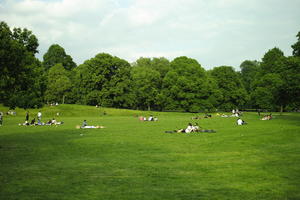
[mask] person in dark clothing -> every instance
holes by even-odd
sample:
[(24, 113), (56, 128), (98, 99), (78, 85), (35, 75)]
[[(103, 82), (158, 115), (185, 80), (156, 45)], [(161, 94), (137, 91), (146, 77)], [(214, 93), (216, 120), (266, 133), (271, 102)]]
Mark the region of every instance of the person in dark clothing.
[(29, 112), (27, 110), (26, 114), (25, 121), (29, 121)]

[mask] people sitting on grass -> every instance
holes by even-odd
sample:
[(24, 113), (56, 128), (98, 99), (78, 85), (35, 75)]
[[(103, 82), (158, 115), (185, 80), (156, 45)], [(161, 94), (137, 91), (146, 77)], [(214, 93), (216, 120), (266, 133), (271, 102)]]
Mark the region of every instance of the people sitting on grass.
[(103, 126), (98, 126), (100, 125), (94, 126), (90, 126), (88, 125), (86, 120), (84, 120), (81, 126), (79, 125), (76, 126), (77, 129), (81, 129), (79, 128), (83, 129), (87, 129), (94, 128), (92, 129), (97, 128), (106, 128)]
[(57, 121), (54, 117), (51, 121), (51, 125), (60, 125), (64, 123), (65, 122), (61, 122)]
[(147, 117), (140, 116), (139, 119), (141, 121), (158, 121), (158, 118), (153, 116), (154, 115), (150, 115), (147, 119)]
[(30, 125), (36, 125), (35, 119), (34, 117), (31, 121)]
[(28, 126), (31, 124), (26, 120), (24, 123), (19, 123), (19, 125)]
[(205, 118), (211, 118), (213, 116), (211, 114), (205, 113), (204, 119)]
[(273, 118), (271, 112), (269, 115), (265, 115), (261, 120), (271, 120)]
[(237, 123), (237, 125), (243, 125), (247, 124), (245, 121), (240, 118), (238, 118)]
[(185, 133), (200, 132), (210, 132), (214, 133), (217, 131), (211, 130), (207, 130), (203, 129), (200, 127), (199, 126), (197, 122), (195, 125), (192, 125), (192, 123), (188, 123), (188, 124), (187, 128), (183, 129), (180, 129), (172, 131), (165, 131), (165, 133)]
[(64, 123), (63, 121), (59, 122), (54, 119), (56, 118), (50, 119), (45, 123), (40, 121), (42, 120), (38, 120), (38, 121), (37, 123), (34, 117), (29, 124), (29, 121), (26, 120), (24, 123), (20, 123), (19, 125), (29, 126), (29, 125), (33, 126), (37, 126), (50, 125), (60, 125)]
[(150, 115), (148, 119), (148, 121), (154, 121), (154, 119), (152, 115)]

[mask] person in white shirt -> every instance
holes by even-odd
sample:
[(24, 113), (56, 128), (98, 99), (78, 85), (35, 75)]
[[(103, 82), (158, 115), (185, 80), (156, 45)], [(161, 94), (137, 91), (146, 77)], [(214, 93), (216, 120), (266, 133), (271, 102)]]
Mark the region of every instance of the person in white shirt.
[(191, 133), (194, 129), (193, 125), (190, 123), (189, 123), (187, 128), (185, 129), (185, 133)]
[(37, 115), (38, 120), (42, 121), (41, 120), (42, 118), (42, 114), (40, 110)]
[(240, 118), (238, 118), (237, 123), (237, 125), (242, 125), (247, 124)]
[(152, 114), (148, 119), (148, 121), (154, 121), (153, 118)]

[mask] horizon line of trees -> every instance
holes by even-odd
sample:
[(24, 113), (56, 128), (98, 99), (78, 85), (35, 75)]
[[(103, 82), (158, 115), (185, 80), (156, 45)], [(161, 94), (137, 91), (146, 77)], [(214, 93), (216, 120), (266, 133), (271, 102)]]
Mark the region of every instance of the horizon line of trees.
[(264, 109), (280, 111), (298, 110), (300, 106), (300, 32), (295, 36), (299, 39), (291, 46), (293, 50), (293, 56), (286, 57), (280, 49), (276, 47), (266, 52), (261, 61), (255, 61), (247, 60), (241, 63), (240, 67), (241, 71), (237, 71), (231, 66), (220, 66), (206, 71), (197, 60), (184, 56), (178, 57), (170, 61), (164, 57), (156, 58), (146, 58), (142, 57), (130, 64), (125, 60), (106, 53), (100, 53), (77, 66), (70, 55), (65, 52), (64, 48), (57, 44), (51, 45), (41, 61), (35, 57), (38, 46), (38, 39), (30, 30), (18, 28), (11, 29), (5, 22), (0, 22), (0, 103), (11, 108), (19, 107), (26, 108), (40, 107), (47, 103), (53, 102), (103, 106), (109, 107), (147, 110), (168, 111), (185, 111), (189, 112), (210, 111), (217, 109), (230, 110), (234, 108), (246, 109)]

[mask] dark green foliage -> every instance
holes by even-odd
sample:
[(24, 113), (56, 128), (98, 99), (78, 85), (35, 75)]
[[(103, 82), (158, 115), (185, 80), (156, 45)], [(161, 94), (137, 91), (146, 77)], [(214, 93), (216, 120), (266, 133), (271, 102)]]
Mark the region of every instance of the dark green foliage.
[(297, 37), (298, 37), (298, 41), (290, 47), (294, 48), (293, 49), (293, 56), (295, 56), (300, 57), (300, 32), (298, 32)]
[(246, 60), (240, 65), (242, 81), (245, 88), (248, 92), (251, 92), (251, 84), (255, 79), (260, 70), (260, 63), (258, 61), (254, 61)]
[(66, 70), (71, 70), (76, 67), (76, 64), (73, 60), (71, 56), (66, 54), (65, 50), (61, 46), (57, 44), (54, 44), (49, 47), (48, 51), (44, 54), (43, 59), (43, 65), (46, 70), (49, 70), (53, 65), (61, 63)]
[[(254, 80), (252, 84), (253, 92), (251, 95), (253, 104), (261, 108), (265, 107), (276, 109), (280, 108), (282, 112), (285, 107), (291, 104), (295, 105), (299, 105), (299, 81), (300, 77), (299, 72), (299, 60), (297, 56), (288, 58), (284, 56), (281, 50), (277, 48), (273, 48), (266, 53), (262, 59), (261, 67), (262, 67), (261, 71), (257, 75)], [(263, 90), (270, 96), (260, 95)], [(270, 100), (267, 105), (266, 98)], [(263, 104), (260, 102), (265, 102)]]
[(242, 108), (248, 100), (248, 96), (243, 84), (242, 83), (241, 78), (239, 73), (235, 72), (235, 71), (232, 67), (228, 66), (222, 66), (220, 67), (215, 67), (210, 73), (212, 77), (216, 80), (218, 87), (221, 92), (222, 95), (220, 99), (219, 98), (219, 103), (218, 108), (220, 108), (226, 110), (230, 110), (234, 108)]
[[(95, 104), (108, 106), (112, 106), (120, 104), (125, 104), (123, 100), (117, 97), (127, 93), (129, 89), (126, 84), (120, 83), (127, 80), (126, 76), (129, 77), (128, 69), (130, 66), (128, 62), (117, 57), (114, 57), (108, 54), (100, 53), (93, 58), (84, 62), (82, 65), (80, 65), (74, 70), (75, 74), (74, 93), (76, 94), (77, 102), (90, 105), (95, 105)], [(118, 93), (113, 92), (116, 85), (118, 89)], [(124, 75), (124, 77), (121, 76)], [(123, 103), (120, 102), (123, 101)]]
[(264, 56), (261, 63), (262, 74), (271, 73), (279, 73), (284, 69), (285, 61), (285, 57), (283, 53), (279, 48), (275, 47), (275, 48), (269, 50)]
[(162, 110), (163, 108), (163, 102), (164, 96), (161, 92), (163, 80), (166, 74), (170, 69), (170, 62), (165, 58), (139, 58), (133, 65), (131, 72), (133, 91), (132, 91), (135, 101), (134, 108), (139, 109), (143, 109), (143, 110), (147, 109)]
[[(25, 29), (15, 28), (12, 33), (9, 27), (5, 22), (0, 22), (0, 102), (11, 107), (19, 106), (20, 107), (31, 107), (42, 104), (42, 89), (43, 85), (41, 63), (33, 56), (37, 51), (38, 42), (35, 36), (29, 30)], [(25, 100), (22, 100), (23, 96)]]
[(31, 31), (30, 31), (25, 28), (24, 29), (18, 28), (14, 28), (13, 31), (13, 35), (12, 35), (14, 39), (20, 43), (21, 45), (25, 47), (27, 51), (33, 53), (33, 54), (38, 53), (38, 49), (37, 51), (38, 45), (39, 47), (38, 41), (35, 35), (33, 35)]
[(253, 93), (252, 94), (252, 99), (254, 100), (255, 104), (258, 108), (269, 109), (275, 110), (278, 106), (277, 101), (278, 103), (280, 95), (280, 90), (282, 87), (284, 83), (279, 74), (274, 73), (270, 73), (265, 75), (256, 81), (253, 85), (255, 89)]
[(134, 67), (132, 70), (132, 75), (131, 73), (133, 84), (133, 93), (135, 98), (136, 104), (136, 108), (145, 110), (146, 109), (150, 110), (152, 108), (158, 107), (158, 100), (157, 98), (160, 91), (161, 76), (160, 75), (156, 70), (150, 68), (144, 67)]
[(65, 50), (57, 44), (51, 45), (45, 54), (43, 63), (34, 57), (37, 52), (38, 40), (29, 29), (14, 28), (12, 31), (5, 22), (0, 22), (0, 103), (13, 107), (19, 106), (25, 108), (41, 106), (45, 102), (73, 103), (120, 108), (129, 108), (147, 110), (163, 110), (197, 112), (202, 111), (214, 111), (215, 109), (230, 110), (234, 108), (249, 108), (253, 109), (263, 108), (273, 110), (298, 110), (300, 105), (300, 63), (299, 59), (300, 31), (297, 35), (298, 40), (292, 47), (294, 56), (286, 57), (279, 48), (274, 48), (265, 53), (261, 62), (247, 60), (240, 64), (241, 72), (236, 72), (232, 67), (226, 66), (217, 67), (206, 72), (196, 60), (184, 56), (175, 58), (172, 62), (165, 58), (140, 58), (130, 66), (127, 61), (105, 53), (98, 54), (77, 67), (71, 56), (66, 54)]
[(62, 64), (59, 63), (50, 68), (48, 72), (47, 73), (47, 83), (46, 87), (45, 100), (50, 103), (50, 102), (54, 103), (56, 102), (61, 103), (65, 103), (66, 98), (68, 98), (68, 93), (70, 92), (72, 85), (71, 81), (69, 77), (69, 72), (64, 68)]
[(286, 59), (285, 70), (281, 73), (282, 79), (284, 83), (282, 92), (285, 93), (281, 96), (285, 97), (286, 104), (289, 105), (293, 104), (294, 109), (300, 107), (300, 57), (289, 57)]
[(171, 63), (171, 68), (170, 70), (163, 79), (162, 94), (161, 99), (162, 97), (163, 108), (166, 110), (174, 110), (183, 111), (198, 112), (201, 110), (210, 109), (214, 106), (209, 100), (214, 94), (213, 87), (212, 82), (209, 82), (208, 78), (205, 73), (205, 71), (197, 61), (193, 59), (185, 57), (179, 57), (174, 59)]

